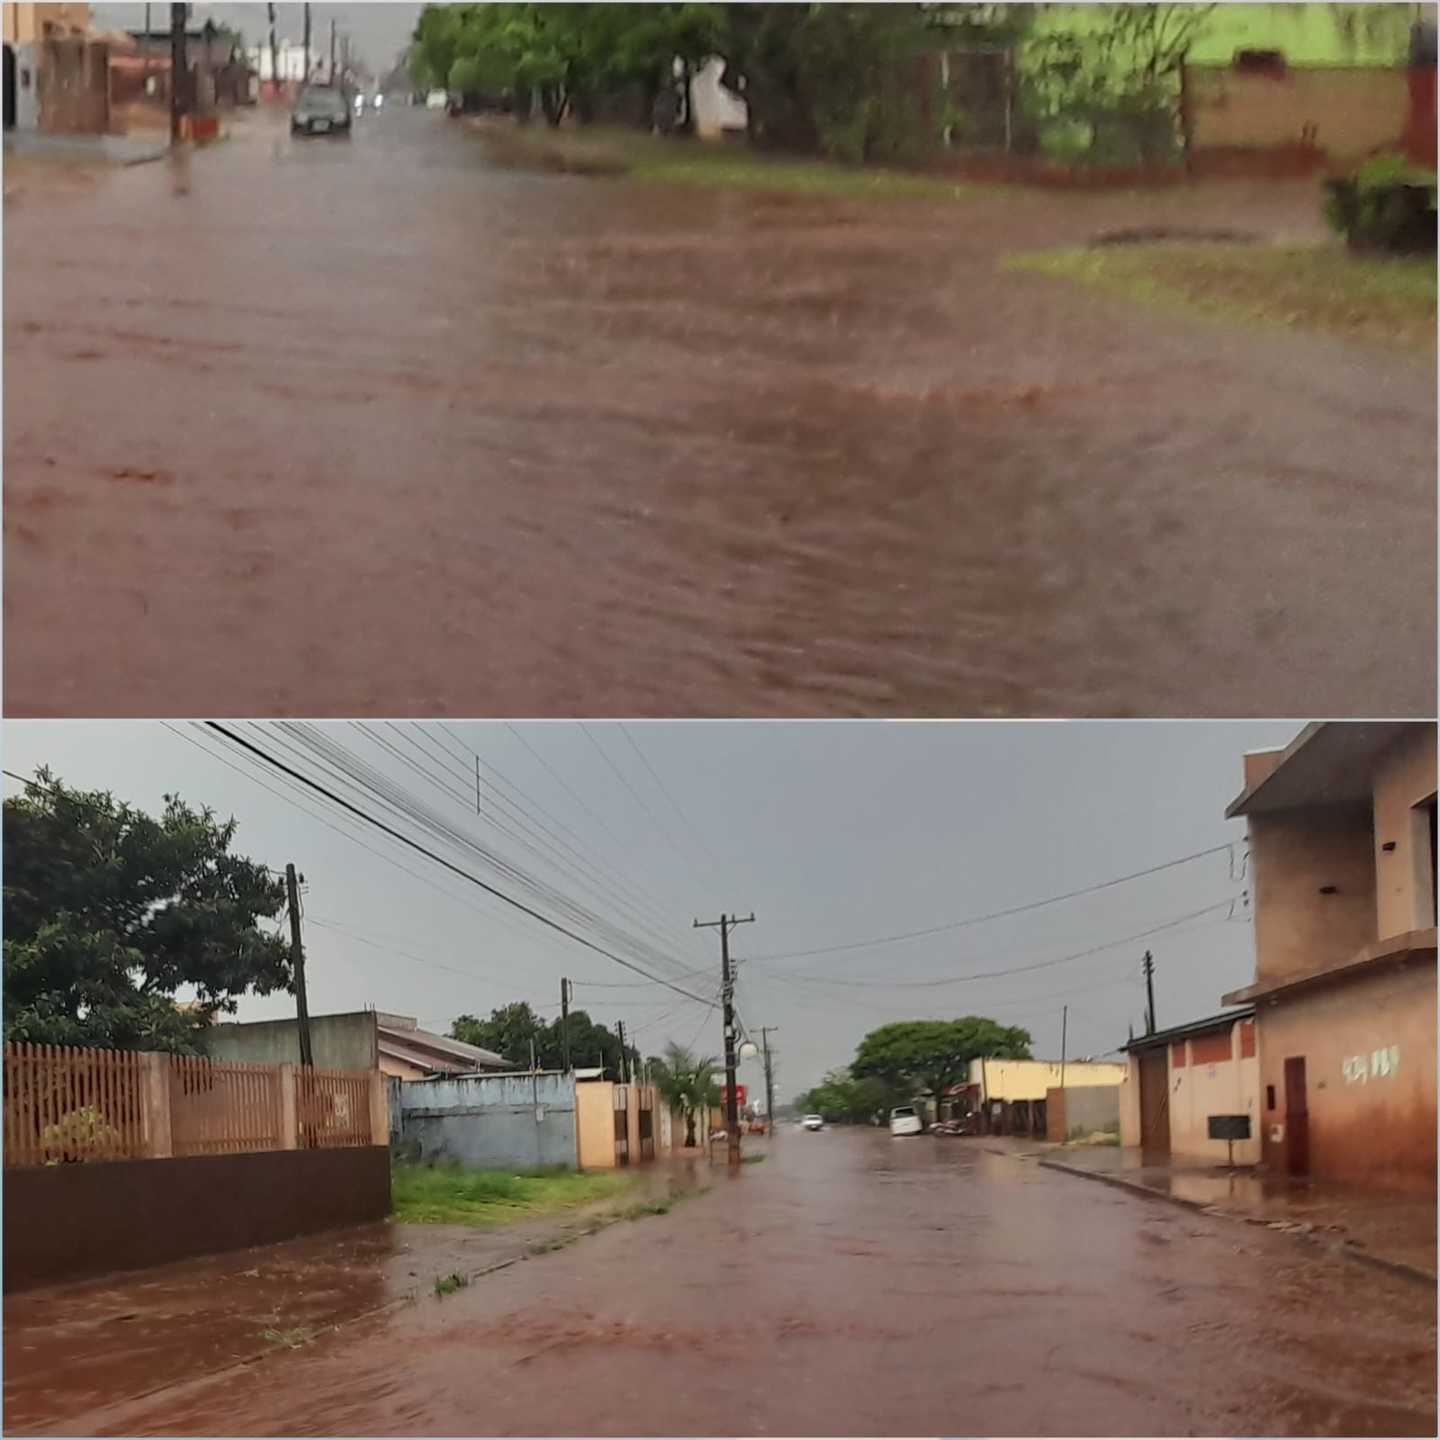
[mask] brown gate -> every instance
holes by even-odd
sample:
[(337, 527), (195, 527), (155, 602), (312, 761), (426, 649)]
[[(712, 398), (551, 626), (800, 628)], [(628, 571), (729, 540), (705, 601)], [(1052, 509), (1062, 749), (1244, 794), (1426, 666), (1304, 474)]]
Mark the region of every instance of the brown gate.
[(613, 1116), (616, 1164), (621, 1167), (628, 1166), (630, 1162), (628, 1127), (628, 1112), (627, 1087), (618, 1084), (613, 1091), (614, 1107)]
[(1292, 1057), (1284, 1060), (1286, 1161), (1287, 1172), (1294, 1176), (1304, 1176), (1309, 1174), (1308, 1108), (1306, 1077), (1306, 1062), (1304, 1057)]
[(1168, 1108), (1169, 1088), (1167, 1048), (1161, 1044), (1140, 1053), (1139, 1066), (1141, 1147), (1146, 1156), (1163, 1157), (1170, 1154), (1170, 1132)]
[(649, 1091), (643, 1089), (639, 1095), (640, 1107), (638, 1111), (639, 1158), (641, 1162), (653, 1161), (655, 1157), (655, 1143), (653, 1131), (653, 1100)]

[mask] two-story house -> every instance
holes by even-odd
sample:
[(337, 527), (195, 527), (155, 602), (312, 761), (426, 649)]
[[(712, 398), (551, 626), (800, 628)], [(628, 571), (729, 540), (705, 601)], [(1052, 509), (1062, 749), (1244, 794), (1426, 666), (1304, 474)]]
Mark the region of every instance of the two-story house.
[(1311, 724), (1286, 749), (1245, 756), (1245, 787), (1226, 812), (1248, 820), (1256, 951), (1255, 983), (1222, 997), (1226, 1005), (1253, 1005), (1258, 1039), (1261, 1155), (1277, 1173), (1432, 1191), (1436, 1184), (1436, 847), (1437, 729), (1433, 723)]

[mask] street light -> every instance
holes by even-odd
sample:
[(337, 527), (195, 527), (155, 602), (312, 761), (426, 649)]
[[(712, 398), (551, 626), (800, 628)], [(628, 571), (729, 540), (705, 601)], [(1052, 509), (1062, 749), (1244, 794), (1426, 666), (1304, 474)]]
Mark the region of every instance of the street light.
[(758, 1048), (752, 1041), (746, 1041), (741, 1044), (738, 1055), (743, 1060), (753, 1059), (758, 1053)]

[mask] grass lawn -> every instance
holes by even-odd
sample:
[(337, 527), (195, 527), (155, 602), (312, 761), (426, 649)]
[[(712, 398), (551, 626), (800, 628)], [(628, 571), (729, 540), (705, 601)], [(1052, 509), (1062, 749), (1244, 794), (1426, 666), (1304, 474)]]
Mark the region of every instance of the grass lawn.
[(555, 1213), (621, 1197), (638, 1186), (642, 1177), (631, 1173), (542, 1170), (528, 1171), (484, 1171), (445, 1166), (397, 1165), (392, 1168), (393, 1219), (410, 1223), (447, 1223), (492, 1226), (524, 1218)]
[(867, 166), (847, 166), (822, 160), (769, 156), (739, 144), (668, 140), (624, 130), (599, 128), (581, 133), (569, 130), (555, 132), (540, 126), (519, 127), (508, 121), (484, 120), (472, 126), (488, 153), (499, 164), (573, 174), (623, 176), (645, 182), (844, 198), (948, 200), (972, 196), (983, 188), (937, 177)]
[(1386, 345), (1422, 349), (1435, 347), (1437, 285), (1435, 259), (1353, 256), (1338, 244), (1313, 247), (1166, 242), (1054, 250), (1007, 257), (1001, 268), (1031, 271), (1091, 286), (1140, 302), (1214, 317), (1322, 331)]

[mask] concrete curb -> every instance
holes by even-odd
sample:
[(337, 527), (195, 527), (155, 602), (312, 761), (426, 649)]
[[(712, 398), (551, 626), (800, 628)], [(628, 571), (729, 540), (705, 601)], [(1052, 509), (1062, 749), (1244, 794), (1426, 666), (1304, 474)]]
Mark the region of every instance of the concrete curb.
[[(1172, 1204), (1234, 1222), (1262, 1225), (1268, 1223), (1249, 1216), (1226, 1211), (1205, 1202), (1164, 1194), (1149, 1187), (1117, 1176), (1081, 1169), (1052, 1159), (1040, 1158), (1039, 1163), (1042, 1167), (1125, 1190), (1131, 1194), (1159, 1202)], [(1323, 1250), (1366, 1266), (1388, 1272), (1433, 1289), (1437, 1284), (1437, 1275), (1420, 1267), (1369, 1254), (1348, 1241), (1326, 1241), (1310, 1233), (1302, 1233), (1298, 1237)]]

